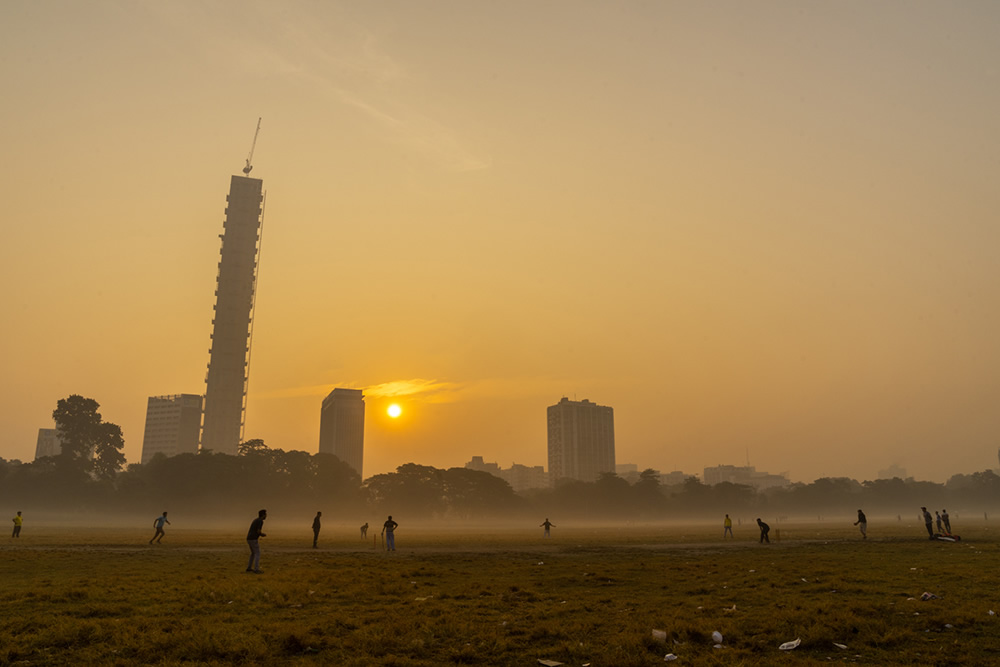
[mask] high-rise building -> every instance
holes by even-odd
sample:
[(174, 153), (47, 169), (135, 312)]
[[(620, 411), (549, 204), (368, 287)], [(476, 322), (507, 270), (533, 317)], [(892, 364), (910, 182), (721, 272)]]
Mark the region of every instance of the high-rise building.
[(221, 246), (221, 257), (218, 266), (216, 297), (210, 358), (206, 380), (201, 446), (217, 453), (236, 454), (243, 435), (249, 362), (260, 233), (263, 210), (262, 180), (233, 175), (231, 181)]
[(169, 457), (184, 453), (197, 453), (202, 412), (202, 399), (201, 395), (181, 394), (179, 395), (148, 397), (141, 463), (147, 463), (159, 452)]
[(615, 452), (613, 408), (598, 405), (587, 400), (573, 401), (563, 397), (559, 403), (547, 408), (548, 428), (548, 466), (552, 483), (564, 478), (594, 482), (602, 472), (615, 472)]
[(363, 478), (364, 424), (365, 405), (362, 390), (341, 388), (336, 388), (322, 401), (320, 432), (319, 452), (333, 454), (353, 468)]
[(62, 443), (57, 429), (39, 428), (36, 445), (35, 460), (49, 456), (58, 456), (62, 450)]

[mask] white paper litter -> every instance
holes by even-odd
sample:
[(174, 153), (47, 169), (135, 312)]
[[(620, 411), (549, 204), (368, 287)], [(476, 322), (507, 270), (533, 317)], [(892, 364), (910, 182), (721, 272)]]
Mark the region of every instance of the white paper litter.
[(665, 654), (664, 661), (670, 662), (668, 661), (673, 661), (677, 659), (676, 655), (672, 653)]
[(801, 644), (801, 638), (796, 638), (795, 640), (783, 643), (779, 646), (779, 650), (792, 650), (796, 648)]
[(652, 636), (654, 640), (665, 643), (667, 638), (667, 635), (665, 631), (656, 629), (652, 629)]
[(711, 636), (714, 643), (719, 644), (723, 643), (723, 635), (718, 631), (713, 631)]

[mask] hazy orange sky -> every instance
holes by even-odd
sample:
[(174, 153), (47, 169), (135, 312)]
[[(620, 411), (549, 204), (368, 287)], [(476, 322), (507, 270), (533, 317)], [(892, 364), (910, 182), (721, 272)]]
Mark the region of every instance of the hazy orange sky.
[[(0, 8), (0, 186), (2, 190), (0, 456), (28, 461), (58, 399), (77, 392), (99, 401), (104, 418), (123, 426), (128, 461), (139, 461), (147, 396), (204, 392), (219, 246), (230, 175), (241, 172), (258, 117), (263, 119), (252, 171), (267, 190), (246, 431), (273, 447), (317, 451), (320, 401), (334, 386), (367, 388), (365, 476), (408, 462), (459, 467), (476, 454), (500, 464), (547, 465), (545, 408), (567, 395), (615, 408), (617, 462), (699, 474), (706, 465), (746, 463), (805, 482), (825, 475), (870, 479), (892, 463), (932, 481), (997, 466), (1000, 426), (1000, 187), (1000, 4), (993, 2), (293, 2), (233, 2), (6, 2)], [(390, 399), (405, 408), (398, 421), (384, 416)]]

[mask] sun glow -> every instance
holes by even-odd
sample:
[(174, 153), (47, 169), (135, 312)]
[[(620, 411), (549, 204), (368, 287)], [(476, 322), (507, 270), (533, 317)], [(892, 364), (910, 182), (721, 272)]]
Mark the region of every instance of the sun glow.
[(387, 409), (387, 413), (390, 417), (395, 419), (401, 415), (402, 411), (399, 405), (395, 404), (391, 404)]

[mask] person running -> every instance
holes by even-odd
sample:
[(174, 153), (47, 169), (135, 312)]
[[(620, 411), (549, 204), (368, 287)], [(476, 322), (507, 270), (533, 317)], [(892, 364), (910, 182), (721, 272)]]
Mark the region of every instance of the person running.
[(936, 528), (938, 533), (944, 533), (942, 518), (939, 512), (935, 511)]
[(318, 536), (320, 532), (321, 526), (321, 512), (318, 510), (312, 524), (312, 528), (314, 536), (313, 545), (313, 549), (317, 548)]
[(12, 538), (19, 538), (23, 522), (22, 511), (17, 511), (15, 516), (12, 521), (13, 521), (13, 529)]
[(932, 524), (933, 519), (932, 518), (926, 507), (921, 507), (922, 514), (929, 537), (930, 541), (934, 539), (934, 534)]
[(165, 511), (159, 516), (154, 519), (153, 526), (155, 530), (153, 538), (150, 539), (149, 544), (153, 544), (154, 540), (158, 543), (162, 542), (162, 537), (165, 535), (164, 524), (171, 524), (167, 518), (167, 512)]
[(764, 522), (759, 518), (757, 518), (756, 521), (760, 529), (760, 543), (770, 543), (768, 534), (770, 529), (769, 525)]
[(726, 513), (724, 520), (724, 539), (727, 534), (731, 537), (733, 537), (732, 526), (732, 521), (729, 515)]
[(360, 534), (362, 539), (365, 539), (366, 537), (369, 525), (367, 521), (366, 523), (361, 526), (360, 529)]
[(261, 574), (260, 565), (260, 555), (259, 538), (267, 536), (262, 530), (264, 521), (267, 517), (267, 509), (261, 509), (258, 513), (258, 517), (252, 521), (246, 538), (250, 551), (250, 556), (246, 572), (251, 572), (257, 574)]
[(947, 534), (951, 535), (951, 530), (950, 519), (949, 515), (946, 509), (942, 509), (941, 513), (941, 517)]
[(539, 526), (544, 528), (543, 537), (550, 537), (550, 528), (555, 526), (549, 520), (547, 517), (544, 522)]
[(386, 544), (386, 551), (395, 551), (394, 540), (394, 530), (398, 527), (398, 523), (393, 520), (391, 515), (389, 515), (383, 526), (382, 532), (385, 536)]
[(865, 515), (861, 509), (857, 510), (858, 518), (854, 525), (859, 526), (860, 531), (864, 540), (867, 538), (867, 520)]

